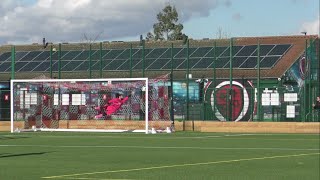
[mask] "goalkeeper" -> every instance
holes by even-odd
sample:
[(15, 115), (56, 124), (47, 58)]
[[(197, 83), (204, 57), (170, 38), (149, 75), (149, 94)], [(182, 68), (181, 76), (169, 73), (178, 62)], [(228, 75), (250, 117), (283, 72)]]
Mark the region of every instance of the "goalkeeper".
[(123, 97), (123, 94), (121, 93), (116, 93), (115, 98), (112, 99), (104, 106), (94, 108), (99, 111), (99, 114), (94, 117), (97, 119), (99, 119), (105, 116), (109, 116), (114, 113), (118, 111), (121, 107), (131, 96), (131, 94), (130, 93), (127, 97)]

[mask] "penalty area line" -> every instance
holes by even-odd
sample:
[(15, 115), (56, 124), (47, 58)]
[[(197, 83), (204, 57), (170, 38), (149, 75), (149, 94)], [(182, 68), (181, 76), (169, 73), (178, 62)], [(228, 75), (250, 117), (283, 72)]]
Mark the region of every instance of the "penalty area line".
[(320, 155), (320, 153), (309, 153), (307, 154), (297, 154), (289, 155), (275, 156), (259, 157), (253, 158), (239, 159), (229, 160), (215, 161), (209, 162), (195, 163), (179, 164), (173, 165), (157, 166), (141, 168), (128, 169), (118, 170), (105, 171), (95, 172), (84, 173), (72, 174), (63, 175), (53, 176), (41, 177), (44, 179), (66, 178), (76, 176), (89, 175), (102, 174), (111, 173), (130, 172), (136, 171), (151, 170), (156, 169), (173, 168), (178, 167), (195, 166), (206, 165), (217, 164), (230, 163), (246, 161), (263, 160), (267, 159), (286, 158), (297, 157), (315, 155)]

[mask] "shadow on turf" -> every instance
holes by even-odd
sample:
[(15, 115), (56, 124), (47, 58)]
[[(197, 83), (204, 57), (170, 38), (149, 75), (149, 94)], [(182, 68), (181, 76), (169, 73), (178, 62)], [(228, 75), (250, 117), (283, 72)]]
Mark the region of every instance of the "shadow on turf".
[(0, 136), (0, 140), (8, 140), (21, 139), (28, 138), (30, 137), (17, 136), (18, 137), (10, 136)]
[(12, 154), (6, 153), (0, 154), (0, 158), (8, 158), (13, 157), (26, 156), (41, 155), (48, 153), (52, 153), (50, 152), (38, 152), (36, 153), (26, 153)]

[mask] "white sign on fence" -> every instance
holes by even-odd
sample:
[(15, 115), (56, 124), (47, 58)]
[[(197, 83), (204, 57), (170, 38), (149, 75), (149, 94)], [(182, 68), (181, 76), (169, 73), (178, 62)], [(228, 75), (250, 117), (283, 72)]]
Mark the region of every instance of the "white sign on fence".
[(271, 105), (276, 106), (280, 105), (279, 98), (279, 93), (271, 93)]
[(298, 97), (297, 93), (284, 93), (284, 101), (287, 102), (297, 102), (298, 101)]
[(262, 106), (270, 106), (271, 102), (270, 95), (270, 93), (262, 93)]
[(295, 118), (295, 106), (291, 105), (288, 105), (286, 109), (286, 113), (287, 111), (286, 116), (288, 118)]

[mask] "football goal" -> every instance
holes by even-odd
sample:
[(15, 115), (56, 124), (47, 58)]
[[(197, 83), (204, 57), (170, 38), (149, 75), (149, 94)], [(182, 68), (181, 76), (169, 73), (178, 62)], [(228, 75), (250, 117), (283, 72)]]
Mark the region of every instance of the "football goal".
[(170, 97), (168, 79), (165, 77), (154, 79), (143, 78), (103, 79), (35, 79), (11, 80), (11, 132), (36, 131), (68, 131), (91, 132), (141, 132), (146, 133), (171, 132), (173, 124), (170, 119)]

